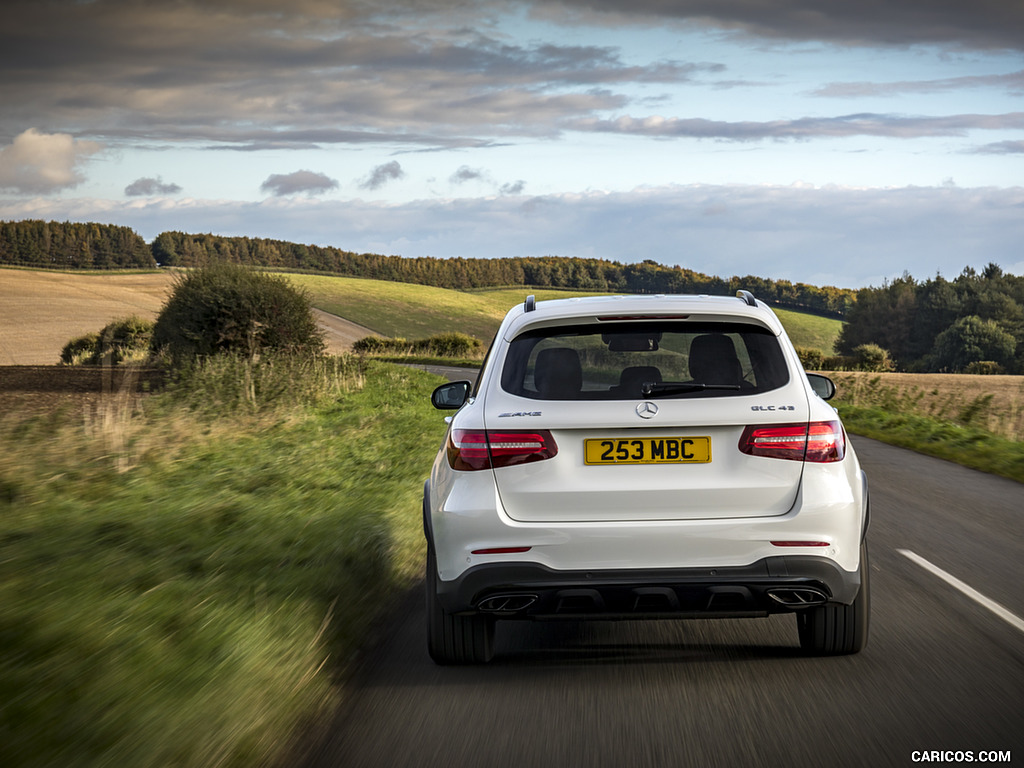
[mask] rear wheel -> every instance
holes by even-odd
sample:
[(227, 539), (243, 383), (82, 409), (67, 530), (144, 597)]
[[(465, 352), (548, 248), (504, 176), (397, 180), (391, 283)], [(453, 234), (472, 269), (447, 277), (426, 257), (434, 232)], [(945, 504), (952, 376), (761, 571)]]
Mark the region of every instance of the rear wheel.
[(867, 645), (870, 611), (869, 565), (867, 547), (865, 542), (861, 546), (860, 569), (861, 585), (856, 597), (851, 605), (831, 604), (803, 610), (797, 613), (798, 630), (801, 648), (812, 655), (841, 655), (857, 653)]
[(425, 583), (428, 632), (428, 653), (436, 664), (445, 665), (486, 663), (492, 659), (495, 622), (492, 617), (480, 614), (460, 615), (446, 613), (437, 597), (437, 585), (438, 579), (436, 557), (432, 548), (428, 548)]

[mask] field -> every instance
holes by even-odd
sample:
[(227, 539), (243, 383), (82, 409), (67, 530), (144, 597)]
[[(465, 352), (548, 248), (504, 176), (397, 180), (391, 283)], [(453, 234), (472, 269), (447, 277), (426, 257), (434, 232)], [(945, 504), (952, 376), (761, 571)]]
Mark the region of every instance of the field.
[(113, 319), (133, 315), (154, 320), (165, 300), (173, 275), (166, 272), (140, 273), (69, 273), (0, 268), (0, 365), (52, 365), (58, 363), (61, 349), (68, 340), (90, 332), (97, 332)]
[(1013, 441), (1024, 441), (1024, 377), (1007, 375), (981, 376), (958, 374), (927, 374), (839, 372), (829, 374), (837, 383), (840, 401), (853, 406), (886, 408), (893, 411), (972, 426)]
[[(348, 278), (290, 275), (291, 279), (309, 292), (315, 306), (371, 328), (388, 337), (421, 338), (437, 333), (455, 330), (472, 335), (488, 343), (508, 309), (533, 294), (538, 301), (593, 295), (593, 293), (523, 288), (463, 292), (425, 286)], [(832, 354), (832, 348), (842, 325), (840, 321), (791, 311), (777, 309), (776, 312), (796, 346), (819, 349), (826, 354)]]

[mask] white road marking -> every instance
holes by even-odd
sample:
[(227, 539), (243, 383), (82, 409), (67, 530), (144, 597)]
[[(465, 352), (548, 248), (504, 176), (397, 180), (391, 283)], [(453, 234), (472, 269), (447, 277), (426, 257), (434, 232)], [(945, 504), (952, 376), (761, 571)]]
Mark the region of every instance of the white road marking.
[(1024, 632), (1024, 621), (1000, 604), (992, 600), (922, 557), (911, 551), (903, 549), (896, 550), (912, 561), (924, 568), (994, 613), (1020, 631)]

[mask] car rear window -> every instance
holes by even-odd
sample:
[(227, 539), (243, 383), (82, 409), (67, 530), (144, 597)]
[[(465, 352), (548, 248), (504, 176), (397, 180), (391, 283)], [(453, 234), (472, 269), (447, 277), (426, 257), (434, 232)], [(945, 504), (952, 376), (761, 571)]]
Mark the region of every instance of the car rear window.
[(789, 382), (789, 373), (777, 338), (769, 331), (759, 326), (737, 323), (672, 322), (587, 324), (528, 330), (511, 341), (500, 381), (505, 392), (536, 400), (607, 400), (651, 398), (729, 397), (756, 394), (779, 388)]

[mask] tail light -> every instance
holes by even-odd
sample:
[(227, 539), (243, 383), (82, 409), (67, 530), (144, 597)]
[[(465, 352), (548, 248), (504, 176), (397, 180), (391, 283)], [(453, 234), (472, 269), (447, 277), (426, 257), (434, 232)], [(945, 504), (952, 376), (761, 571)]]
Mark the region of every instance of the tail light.
[(472, 430), (452, 429), (448, 439), (447, 456), (452, 469), (470, 471), (504, 467), (552, 458), (557, 454), (557, 446), (550, 432), (546, 430), (507, 431)]
[(845, 455), (845, 435), (839, 420), (796, 424), (749, 426), (745, 429), (740, 439), (739, 448), (741, 452), (755, 456), (821, 463), (841, 461)]

